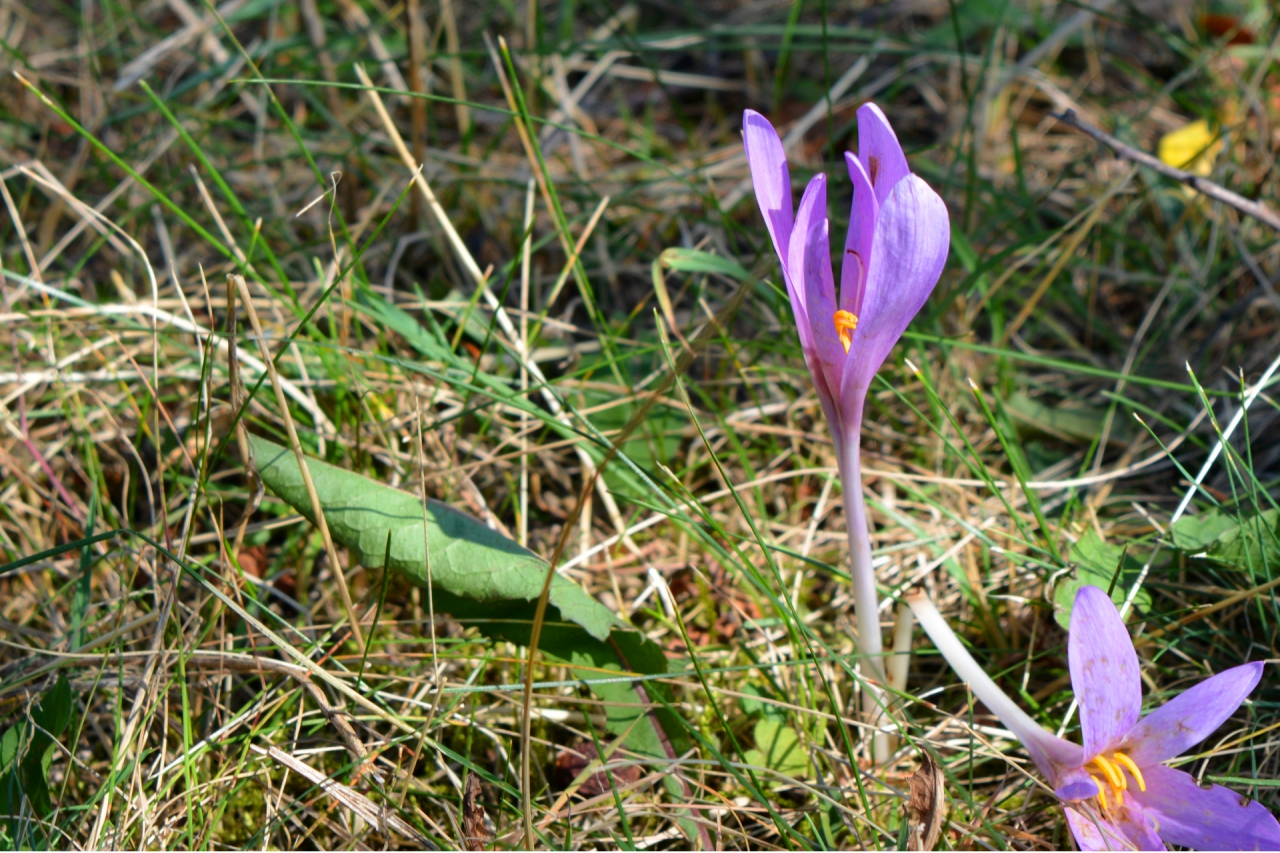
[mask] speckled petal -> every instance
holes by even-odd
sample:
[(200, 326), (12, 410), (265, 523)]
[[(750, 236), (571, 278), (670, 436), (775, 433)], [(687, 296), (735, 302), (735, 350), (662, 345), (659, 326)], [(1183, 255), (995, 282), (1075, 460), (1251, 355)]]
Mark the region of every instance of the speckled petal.
[(1127, 834), (1115, 823), (1100, 814), (1096, 809), (1086, 806), (1079, 806), (1066, 808), (1068, 824), (1080, 850), (1085, 851), (1130, 850), (1138, 849), (1129, 839)]
[(1160, 837), (1166, 843), (1202, 850), (1280, 850), (1280, 824), (1266, 807), (1241, 794), (1219, 785), (1202, 789), (1187, 772), (1160, 765), (1144, 768), (1147, 792), (1139, 792), (1132, 785), (1126, 796), (1130, 796), (1156, 821)]
[[(1098, 795), (1098, 786), (1088, 772), (1083, 767), (1058, 764), (1060, 768), (1055, 778), (1050, 779), (1054, 787), (1054, 793), (1061, 801), (1079, 801), (1091, 799)], [(1080, 747), (1065, 741), (1061, 742), (1070, 746), (1077, 761), (1082, 754)], [(1064, 754), (1068, 750), (1059, 750)]]
[(1138, 661), (1130, 636), (1115, 606), (1106, 592), (1095, 586), (1084, 586), (1078, 591), (1071, 616), (1068, 640), (1068, 665), (1073, 689), (1079, 704), (1085, 764), (1105, 749), (1114, 749), (1137, 721), (1141, 707), (1141, 686)]
[(1188, 689), (1138, 722), (1129, 732), (1120, 745), (1140, 767), (1165, 761), (1179, 755), (1202, 741), (1230, 717), (1261, 680), (1264, 664), (1256, 662), (1226, 670)]

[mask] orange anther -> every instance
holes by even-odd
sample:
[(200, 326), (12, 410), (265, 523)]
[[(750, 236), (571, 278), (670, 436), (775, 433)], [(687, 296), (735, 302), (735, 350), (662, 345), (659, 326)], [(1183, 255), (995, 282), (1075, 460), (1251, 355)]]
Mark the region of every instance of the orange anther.
[(1090, 763), (1095, 763), (1102, 771), (1111, 785), (1114, 791), (1125, 790), (1127, 787), (1127, 782), (1119, 767), (1112, 763), (1103, 756), (1099, 755)]
[(1145, 781), (1139, 768), (1133, 760), (1125, 754), (1120, 752), (1115, 752), (1112, 757), (1112, 760), (1129, 770), (1137, 783), (1140, 791), (1145, 793), (1146, 789)]
[(1090, 778), (1094, 781), (1098, 789), (1098, 793), (1097, 796), (1103, 806), (1104, 810), (1108, 808), (1108, 803), (1105, 791), (1106, 785), (1097, 777), (1090, 774)]
[(837, 310), (834, 315), (835, 328), (846, 353), (851, 349), (852, 335), (857, 325), (858, 320), (857, 316), (846, 310)]

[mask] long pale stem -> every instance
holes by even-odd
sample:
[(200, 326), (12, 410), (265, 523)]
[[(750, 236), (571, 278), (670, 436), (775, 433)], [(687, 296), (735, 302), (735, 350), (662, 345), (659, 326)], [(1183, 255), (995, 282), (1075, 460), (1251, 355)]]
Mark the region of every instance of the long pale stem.
[(987, 674), (980, 664), (971, 656), (960, 639), (956, 636), (928, 596), (921, 589), (904, 596), (919, 623), (950, 666), (966, 683), (981, 702), (987, 706), (1022, 743), (1041, 770), (1055, 784), (1061, 780), (1063, 768), (1079, 764), (1082, 756), (1080, 747), (1058, 738), (1043, 728), (1017, 705)]
[(879, 624), (878, 601), (872, 558), (870, 534), (862, 486), (860, 459), (860, 437), (857, 430), (851, 430), (842, 440), (840, 467), (846, 521), (850, 546), (850, 563), (859, 645), (876, 677), (882, 679), (884, 674), (882, 637)]
[[(860, 457), (860, 417), (850, 419), (849, 427), (838, 443), (846, 522), (849, 537), (851, 574), (859, 645), (868, 671), (882, 685), (886, 684), (882, 638), (879, 621), (878, 602), (871, 550), (870, 533), (862, 487)], [(863, 712), (874, 726), (883, 721), (882, 698), (869, 688), (864, 691)], [(873, 738), (873, 753), (876, 763), (887, 762), (892, 751), (892, 739), (886, 732), (876, 732)]]

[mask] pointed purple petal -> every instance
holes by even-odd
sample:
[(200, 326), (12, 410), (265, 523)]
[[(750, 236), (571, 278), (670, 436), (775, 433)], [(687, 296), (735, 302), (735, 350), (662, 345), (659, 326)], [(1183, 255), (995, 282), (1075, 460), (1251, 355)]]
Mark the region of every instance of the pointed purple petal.
[(870, 257), (879, 205), (862, 164), (852, 153), (846, 152), (845, 156), (854, 191), (842, 265), (840, 293), (840, 307), (860, 317), (865, 288), (867, 267)]
[(850, 354), (850, 369), (845, 371), (841, 394), (865, 393), (878, 369), (935, 287), (947, 257), (950, 230), (946, 206), (938, 195), (920, 178), (910, 174), (900, 182), (878, 213), (870, 256), (864, 296)]
[(792, 195), (786, 156), (777, 132), (766, 118), (752, 110), (745, 110), (743, 121), (744, 145), (757, 201), (785, 273), (788, 259), (787, 253), (793, 225)]
[(1280, 850), (1280, 824), (1265, 806), (1223, 786), (1201, 788), (1187, 772), (1160, 765), (1143, 768), (1147, 791), (1142, 793), (1132, 784), (1125, 796), (1133, 798), (1157, 822), (1159, 835), (1167, 843), (1202, 850)]
[(1192, 687), (1141, 720), (1131, 729), (1119, 746), (1141, 767), (1162, 762), (1179, 755), (1202, 741), (1230, 717), (1259, 682), (1265, 664), (1257, 661), (1224, 671)]
[(813, 380), (820, 392), (834, 401), (838, 392), (844, 353), (834, 326), (835, 301), (833, 275), (831, 270), (826, 211), (826, 175), (818, 174), (811, 179), (802, 197), (792, 231), (788, 254), (788, 268), (792, 271), (793, 283), (803, 302), (807, 327), (801, 333), (802, 342), (808, 340), (807, 360)]
[(1079, 704), (1085, 763), (1105, 749), (1114, 749), (1137, 721), (1141, 707), (1141, 686), (1137, 656), (1128, 632), (1114, 604), (1104, 591), (1094, 586), (1084, 586), (1078, 591), (1071, 616), (1068, 640), (1068, 662), (1072, 686)]
[(857, 110), (857, 123), (859, 139), (859, 157), (869, 176), (879, 203), (883, 205), (898, 182), (911, 173), (900, 144), (884, 113), (873, 103), (866, 103)]

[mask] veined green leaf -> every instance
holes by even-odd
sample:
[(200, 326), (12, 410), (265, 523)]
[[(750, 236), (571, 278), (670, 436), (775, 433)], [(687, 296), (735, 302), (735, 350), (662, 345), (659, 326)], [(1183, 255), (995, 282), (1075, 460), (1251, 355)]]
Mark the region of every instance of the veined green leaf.
[(756, 748), (747, 751), (744, 756), (745, 762), (752, 765), (771, 768), (786, 776), (793, 778), (802, 778), (807, 775), (808, 765), (807, 755), (800, 744), (798, 735), (794, 729), (776, 718), (767, 716), (757, 721), (753, 732), (756, 744)]
[[(421, 587), (432, 586), (435, 607), (491, 637), (523, 645), (529, 641), (536, 601), (541, 593), (549, 563), (464, 513), (438, 501), (427, 500), (425, 516), (421, 498), (311, 458), (308, 467), (332, 534), (365, 568), (382, 568), (390, 532), (390, 567)], [(575, 666), (594, 694), (604, 701), (608, 730), (626, 737), (627, 748), (659, 759), (669, 757), (664, 741), (679, 753), (686, 747), (681, 728), (660, 703), (647, 701), (655, 691), (668, 698), (667, 688), (653, 681), (593, 683), (628, 671), (651, 675), (668, 672), (663, 651), (568, 579), (558, 575), (553, 578), (540, 648), (549, 657)], [(309, 519), (313, 520), (310, 502), (293, 452), (261, 437), (251, 436), (260, 476), (267, 487)]]
[[(1111, 597), (1118, 606), (1124, 601), (1131, 585), (1141, 571), (1142, 563), (1120, 547), (1106, 542), (1092, 528), (1072, 548), (1069, 559), (1076, 569), (1071, 575), (1059, 581), (1054, 591), (1055, 618), (1065, 630), (1068, 626), (1076, 595), (1081, 586), (1090, 585), (1112, 590)], [(1145, 611), (1151, 606), (1151, 598), (1147, 589), (1140, 589), (1132, 604), (1140, 610)], [(1118, 575), (1112, 588), (1112, 579)]]
[(0, 843), (4, 843), (7, 829), (8, 843), (15, 843), (19, 837), (21, 820), (17, 817), (23, 810), (24, 799), (33, 812), (43, 819), (54, 811), (47, 778), (58, 746), (55, 742), (66, 729), (72, 717), (74, 697), (65, 673), (60, 673), (54, 684), (31, 710), (29, 720), (23, 719), (11, 726), (0, 735), (0, 815), (8, 817), (0, 833)]
[(1175, 523), (1172, 529), (1174, 547), (1193, 553), (1200, 552), (1212, 559), (1242, 569), (1259, 570), (1268, 565), (1276, 565), (1280, 560), (1280, 510), (1273, 509), (1251, 514), (1237, 514), (1211, 509), (1196, 516), (1184, 516)]

